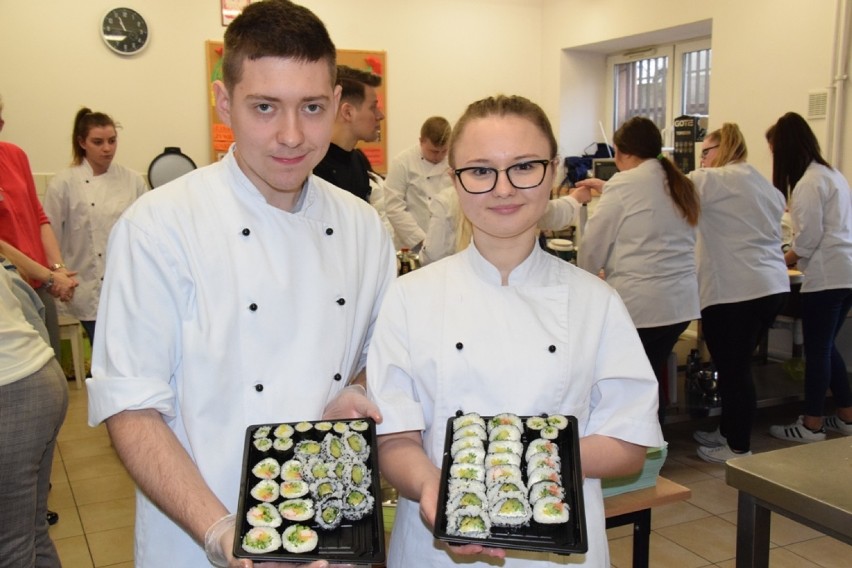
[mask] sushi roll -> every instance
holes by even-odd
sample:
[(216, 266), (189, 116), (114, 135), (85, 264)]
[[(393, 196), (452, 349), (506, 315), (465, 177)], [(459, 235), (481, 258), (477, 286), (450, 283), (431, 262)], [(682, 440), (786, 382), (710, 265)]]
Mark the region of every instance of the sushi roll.
[(486, 484), (490, 486), (498, 483), (513, 482), (522, 482), (522, 472), (518, 466), (508, 465), (502, 465), (489, 468), (486, 470), (485, 477)]
[(449, 497), (446, 510), (447, 514), (459, 509), (470, 507), (477, 507), (481, 509), (486, 507), (488, 503), (487, 495), (481, 490), (475, 489), (458, 491)]
[(561, 460), (559, 456), (546, 453), (541, 453), (532, 455), (527, 461), (527, 471), (530, 472), (540, 467), (549, 467), (555, 470), (559, 470), (561, 467)]
[(320, 458), (311, 458), (304, 465), (302, 473), (304, 479), (308, 482), (326, 478), (336, 477), (334, 473), (334, 463), (325, 461)]
[(524, 498), (516, 496), (498, 499), (489, 509), (489, 515), (492, 525), (496, 526), (509, 527), (522, 526), (527, 524), (532, 516), (532, 510), (528, 502)]
[(540, 481), (530, 486), (529, 493), (529, 503), (534, 506), (541, 498), (556, 498), (560, 500), (564, 500), (565, 496), (564, 490), (561, 484), (550, 481)]
[(303, 434), (312, 430), (314, 426), (309, 422), (303, 421), (298, 423), (294, 427), (295, 431)]
[(451, 445), (450, 453), (453, 458), (461, 451), (471, 448), (478, 448), (484, 450), (485, 446), (483, 440), (477, 437), (471, 437), (464, 437), (454, 441)]
[(278, 550), (282, 544), (281, 538), (276, 530), (270, 527), (252, 527), (243, 537), (241, 543), (242, 549), (251, 554), (264, 554)]
[(549, 424), (542, 428), (540, 432), (540, 437), (549, 440), (555, 440), (559, 437), (560, 429), (555, 426)]
[(344, 482), (354, 487), (368, 487), (372, 481), (371, 471), (363, 462), (352, 462), (345, 465), (342, 478)]
[(536, 431), (540, 430), (548, 424), (547, 419), (541, 416), (531, 416), (526, 421), (526, 427), (530, 430)]
[(283, 481), (301, 480), (303, 477), (302, 473), (303, 467), (303, 463), (299, 460), (288, 460), (281, 465), (281, 477)]
[(322, 445), (318, 442), (310, 440), (304, 440), (299, 442), (295, 446), (295, 454), (298, 459), (305, 461), (313, 457), (319, 457), (322, 450)]
[(344, 454), (346, 452), (343, 441), (338, 437), (332, 434), (326, 434), (322, 442), (322, 450), (325, 457), (330, 460), (339, 460)]
[(253, 436), (254, 439), (264, 438), (268, 437), (271, 430), (271, 426), (260, 426), (254, 431)]
[(346, 519), (355, 521), (360, 519), (373, 511), (374, 503), (374, 498), (365, 488), (352, 488), (346, 494), (343, 499), (343, 515)]
[(473, 448), (469, 448), (459, 451), (453, 458), (453, 463), (460, 464), (469, 464), (484, 465), (486, 455), (484, 449), (475, 447)]
[(488, 446), (488, 454), (497, 454), (508, 453), (515, 454), (519, 456), (523, 455), (523, 444), (519, 441), (493, 441)]
[(563, 500), (553, 497), (546, 497), (537, 501), (533, 507), (533, 520), (539, 523), (546, 524), (556, 524), (569, 522), (569, 507)]
[(457, 493), (466, 492), (479, 492), (485, 495), (486, 493), (486, 486), (483, 481), (469, 480), (468, 479), (450, 478), (448, 482), (448, 494), (450, 498)]
[(279, 484), (273, 480), (263, 479), (256, 484), (250, 491), (251, 496), (258, 501), (270, 503), (277, 500), (280, 494)]
[(363, 461), (369, 456), (370, 448), (363, 435), (359, 432), (350, 430), (343, 435), (341, 439), (346, 453), (358, 459)]
[(311, 491), (308, 483), (302, 480), (290, 480), (288, 481), (283, 481), (280, 485), (280, 496), (286, 499), (293, 499), (302, 497), (306, 495)]
[(487, 499), (488, 503), (494, 503), (503, 498), (512, 496), (526, 499), (526, 487), (521, 481), (496, 484), (490, 487), (487, 492)]
[(302, 525), (292, 525), (286, 529), (282, 534), (282, 543), (285, 550), (292, 553), (301, 553), (308, 552), (315, 549), (318, 543), (318, 534), (312, 529)]
[(293, 439), (288, 437), (284, 438), (280, 437), (276, 437), (273, 442), (273, 448), (278, 451), (283, 452), (287, 451), (293, 447), (294, 443)]
[(312, 495), (319, 501), (331, 498), (338, 498), (342, 497), (342, 485), (336, 480), (328, 478), (323, 479), (319, 479), (310, 484), (310, 490)]
[(315, 513), (314, 520), (323, 530), (335, 530), (340, 524), (342, 519), (343, 509), (342, 501), (338, 498), (332, 498), (319, 502), (315, 507)]
[(333, 431), (338, 434), (341, 435), (349, 430), (349, 425), (344, 422), (336, 422), (333, 426)]
[(484, 463), (485, 467), (488, 468), (503, 465), (510, 465), (521, 466), (521, 459), (520, 455), (512, 453), (490, 453), (485, 456)]
[(487, 434), (485, 428), (478, 424), (470, 424), (472, 425), (465, 426), (453, 432), (453, 440), (458, 440), (464, 438), (473, 437), (483, 441), (487, 440)]
[(466, 507), (454, 511), (448, 515), (447, 524), (447, 530), (448, 534), (473, 539), (486, 539), (490, 537), (491, 522), (487, 514), (481, 509), (477, 507)]
[(539, 438), (532, 441), (528, 444), (525, 454), (525, 459), (528, 461), (535, 454), (546, 452), (553, 455), (559, 455), (559, 449), (557, 444), (549, 440)]
[(488, 422), (488, 430), (489, 434), (495, 427), (506, 425), (511, 425), (519, 430), (523, 430), (523, 422), (518, 415), (510, 413), (502, 413), (491, 418)]
[(369, 423), (365, 420), (354, 420), (349, 423), (349, 428), (355, 431), (360, 432), (366, 432), (369, 428)]
[(333, 470), (335, 478), (339, 479), (344, 480), (346, 476), (346, 470), (347, 466), (353, 462), (349, 461), (345, 459), (342, 459), (335, 462)]
[(273, 441), (268, 438), (257, 438), (253, 440), (253, 444), (257, 450), (262, 451), (260, 452), (265, 452), (269, 451), (272, 447)]
[(278, 506), (278, 510), (283, 518), (289, 521), (303, 521), (311, 519), (315, 515), (314, 502), (309, 499), (291, 499), (283, 502)]
[(262, 503), (250, 508), (246, 515), (246, 519), (249, 525), (256, 527), (260, 526), (276, 528), (282, 524), (282, 518), (275, 506), (269, 503)]
[(453, 432), (469, 425), (477, 424), (484, 428), (486, 427), (486, 422), (478, 413), (467, 413), (453, 419), (452, 426)]
[(332, 423), (327, 421), (318, 422), (314, 424), (314, 428), (318, 431), (323, 433), (327, 433), (331, 431), (333, 427)]
[(484, 467), (480, 465), (470, 464), (451, 464), (449, 474), (451, 478), (478, 481), (484, 481), (486, 472)]
[(553, 426), (560, 430), (567, 428), (569, 422), (566, 416), (558, 414), (547, 416), (547, 421), (548, 425)]
[(529, 486), (532, 486), (540, 481), (550, 481), (561, 484), (561, 474), (556, 470), (547, 466), (537, 468), (528, 473), (528, 482)]
[(273, 432), (274, 437), (279, 438), (289, 438), (293, 436), (294, 432), (294, 428), (289, 424), (281, 424), (277, 426)]
[(490, 442), (499, 441), (520, 441), (521, 437), (521, 430), (516, 426), (512, 424), (500, 424), (493, 427), (488, 434)]
[(280, 464), (273, 458), (265, 458), (259, 462), (252, 468), (252, 472), (257, 478), (264, 479), (273, 479), (278, 477), (281, 472)]

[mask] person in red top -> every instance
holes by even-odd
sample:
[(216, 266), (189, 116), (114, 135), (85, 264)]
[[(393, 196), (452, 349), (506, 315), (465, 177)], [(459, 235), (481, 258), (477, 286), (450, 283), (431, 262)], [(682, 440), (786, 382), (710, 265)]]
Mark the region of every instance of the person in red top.
[[(74, 272), (66, 268), (62, 260), (58, 243), (38, 198), (28, 159), (24, 151), (13, 144), (0, 141), (0, 253), (16, 265), (19, 271), (36, 291), (45, 305), (45, 316), (52, 347), (58, 359), (60, 352), (59, 330), (54, 298), (64, 301), (70, 300), (77, 285)], [(0, 97), (0, 131), (4, 124), (2, 117), (3, 103)]]

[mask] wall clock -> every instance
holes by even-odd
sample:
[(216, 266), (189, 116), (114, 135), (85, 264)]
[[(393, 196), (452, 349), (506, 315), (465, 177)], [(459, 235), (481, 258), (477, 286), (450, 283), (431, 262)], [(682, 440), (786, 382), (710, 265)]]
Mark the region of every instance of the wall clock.
[(101, 36), (108, 47), (115, 52), (122, 55), (132, 55), (138, 53), (147, 46), (149, 39), (149, 27), (143, 16), (133, 9), (122, 7), (110, 9), (104, 16), (101, 25)]

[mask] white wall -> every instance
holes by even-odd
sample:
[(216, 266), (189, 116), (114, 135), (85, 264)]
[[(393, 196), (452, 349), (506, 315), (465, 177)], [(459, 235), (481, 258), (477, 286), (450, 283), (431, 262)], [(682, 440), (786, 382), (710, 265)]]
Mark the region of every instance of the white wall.
[[(787, 110), (807, 112), (807, 91), (830, 86), (835, 0), (542, 0), (301, 0), (325, 21), (338, 48), (388, 51), (388, 141), (390, 157), (414, 143), (423, 118), (439, 113), (454, 121), (470, 101), (498, 92), (523, 94), (541, 103), (558, 127), (562, 155), (579, 154), (588, 143), (600, 140), (598, 121), (604, 109), (603, 51), (607, 46), (641, 44), (694, 27), (696, 22), (711, 23), (713, 38), (713, 74), (711, 90), (711, 128), (725, 121), (737, 121), (746, 133), (753, 163), (769, 176), (771, 165), (762, 132)], [(71, 119), (81, 104), (109, 113), (123, 124), (118, 161), (142, 172), (165, 145), (178, 145), (200, 164), (209, 161), (204, 41), (222, 39), (218, 0), (126, 0), (123, 4), (143, 12), (152, 27), (151, 45), (140, 55), (124, 59), (110, 52), (97, 35), (100, 18), (116, 1), (0, 0), (0, 91), (5, 101), (7, 126), (0, 136), (25, 148), (36, 172), (55, 172), (69, 162)], [(852, 123), (852, 88), (847, 94), (846, 128)], [(852, 146), (843, 149), (843, 164), (852, 171)], [(819, 136), (825, 136), (823, 121), (812, 123)]]

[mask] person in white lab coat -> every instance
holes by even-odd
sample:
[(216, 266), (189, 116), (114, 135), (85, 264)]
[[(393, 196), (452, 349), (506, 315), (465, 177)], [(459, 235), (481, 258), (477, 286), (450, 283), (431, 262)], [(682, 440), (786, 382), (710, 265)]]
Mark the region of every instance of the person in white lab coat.
[(63, 259), (77, 270), (78, 287), (68, 305), (73, 316), (80, 320), (92, 342), (94, 337), (97, 311), (105, 265), (107, 242), (112, 227), (125, 209), (148, 189), (144, 179), (137, 173), (114, 162), (118, 146), (118, 139), (115, 122), (109, 115), (83, 107), (76, 113), (72, 134), (72, 167), (61, 171), (48, 183), (43, 206), (58, 240)]
[(786, 204), (783, 195), (753, 167), (747, 163), (747, 149), (743, 135), (736, 124), (726, 122), (721, 128), (706, 135), (702, 143), (701, 168), (689, 174), (702, 201), (696, 248), (701, 308), (702, 333), (718, 375), (721, 410), (719, 428), (714, 431), (695, 431), (694, 438), (702, 445), (697, 450), (699, 457), (709, 462), (722, 463), (733, 457), (750, 454), (750, 439), (756, 406), (756, 393), (751, 369), (754, 351), (781, 309), (790, 289), (789, 279), (782, 249), (781, 220)]
[[(852, 191), (846, 178), (822, 157), (818, 140), (805, 119), (796, 113), (790, 112), (779, 118), (766, 134), (773, 156), (773, 180), (775, 187), (790, 195), (790, 209), (794, 235), (791, 247), (785, 254), (787, 264), (797, 266), (803, 273), (801, 292), (801, 310), (805, 363), (805, 380), (803, 413), (793, 424), (772, 426), (769, 434), (784, 440), (803, 443), (825, 440), (826, 429), (852, 436), (852, 397), (846, 365), (835, 341), (852, 307)], [(827, 390), (832, 392), (835, 414), (824, 416)]]
[(386, 213), (394, 229), (397, 247), (419, 252), (423, 242), (430, 217), (429, 204), (439, 191), (447, 186), (450, 181), (447, 174), (447, 152), (451, 129), (449, 122), (444, 117), (434, 116), (426, 119), (421, 127), (419, 143), (398, 155), (391, 162), (385, 182)]
[[(378, 430), (380, 466), (385, 479), (399, 490), (400, 498), (390, 543), (387, 567), (422, 566), (492, 566), (496, 556), (504, 567), (579, 565), (609, 566), (600, 478), (639, 471), (648, 447), (664, 443), (657, 417), (657, 384), (625, 306), (613, 289), (597, 278), (544, 251), (537, 243), (537, 223), (547, 208), (556, 162), (556, 143), (548, 119), (539, 106), (522, 97), (501, 95), (472, 103), (454, 128), (449, 154), (460, 205), (472, 228), (472, 241), (467, 249), (398, 278), (391, 286), (381, 308), (368, 358), (369, 391), (385, 418)], [(446, 422), (459, 410), (489, 415), (505, 412), (528, 415), (559, 413), (578, 417), (589, 553), (564, 556), (500, 549), (474, 544), (451, 548), (433, 538)]]
[[(363, 388), (368, 341), (383, 293), (397, 273), (392, 245), (375, 211), (368, 203), (310, 174), (328, 148), (340, 93), (334, 82), (336, 50), (322, 22), (306, 8), (281, 0), (249, 4), (225, 32), (224, 81), (213, 84), (217, 113), (234, 132), (235, 143), (221, 162), (194, 171), (139, 198), (117, 222), (111, 235), (94, 351), (93, 378), (87, 381), (90, 425), (105, 421), (115, 448), (137, 486), (135, 566), (140, 567), (250, 566), (252, 562), (231, 557), (246, 427), (252, 424), (367, 416), (382, 420)], [(327, 567), (326, 561), (315, 561), (310, 568)]]
[(698, 222), (700, 206), (693, 184), (662, 152), (661, 132), (652, 121), (643, 117), (634, 117), (623, 124), (614, 134), (615, 161), (619, 171), (605, 183), (598, 179), (580, 180), (577, 185), (602, 191), (601, 198), (587, 223), (578, 255), (578, 266), (594, 274), (603, 273), (605, 278), (621, 295), (637, 329), (650, 362), (660, 383), (660, 418), (662, 422), (668, 398), (663, 383), (665, 364), (680, 334), (700, 315), (695, 256), (695, 228)]

